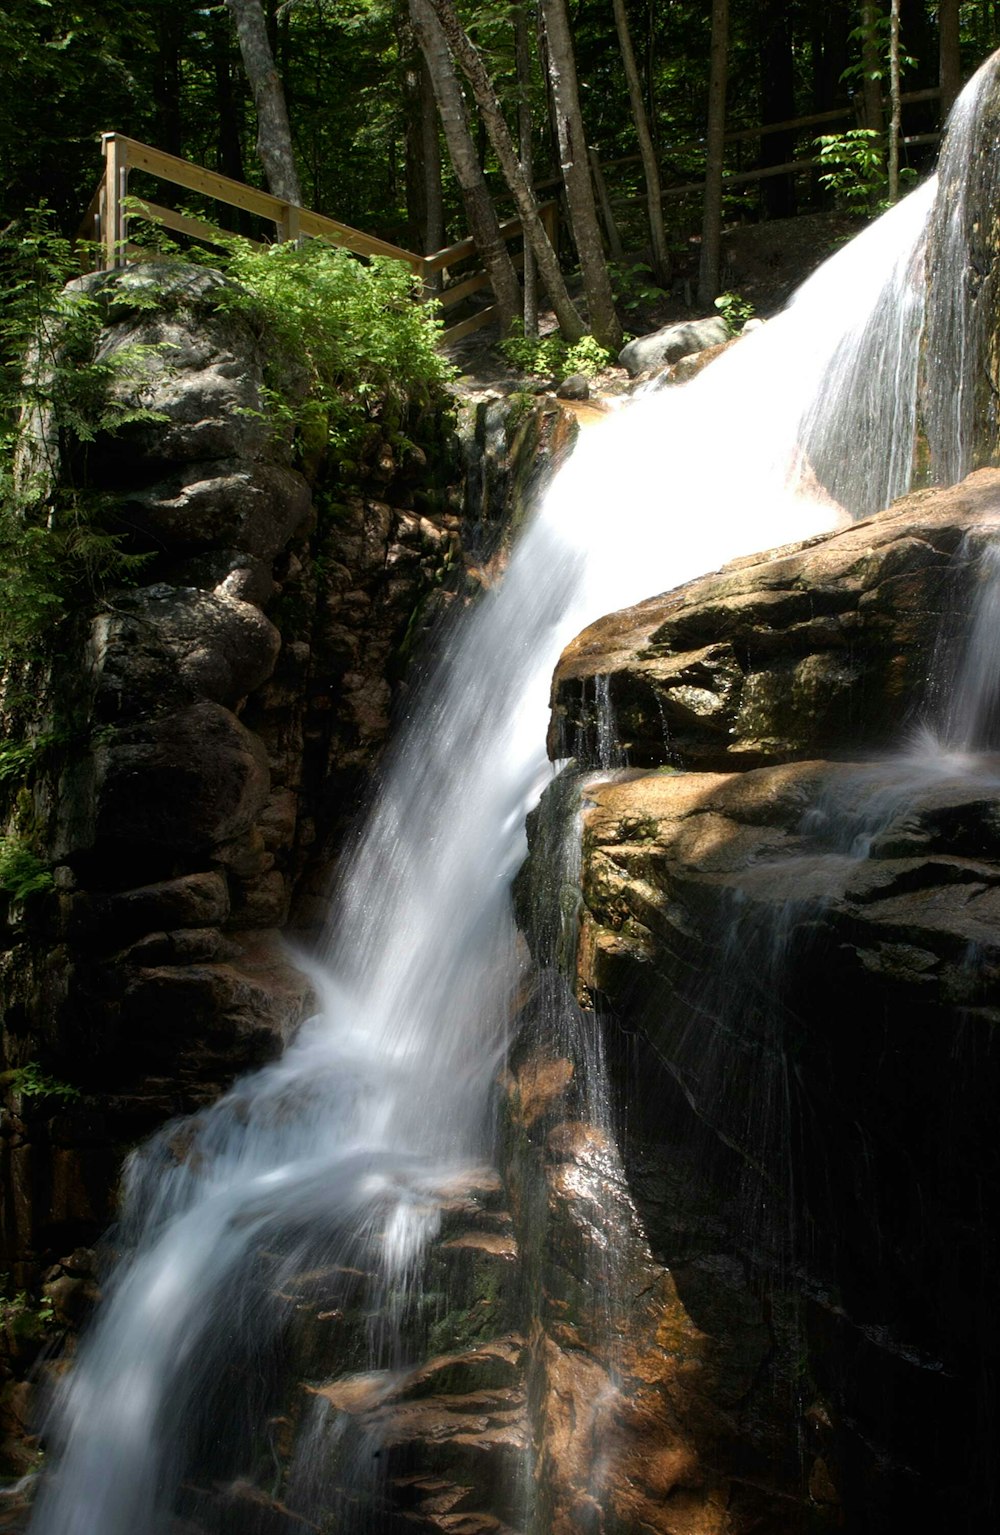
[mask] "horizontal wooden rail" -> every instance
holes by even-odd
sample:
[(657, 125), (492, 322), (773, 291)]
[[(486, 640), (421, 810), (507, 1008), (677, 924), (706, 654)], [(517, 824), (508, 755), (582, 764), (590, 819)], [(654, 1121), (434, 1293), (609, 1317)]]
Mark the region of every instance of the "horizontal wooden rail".
[[(364, 256), (386, 257), (404, 262), (422, 278), (424, 274), (424, 257), (314, 212), (120, 134), (102, 134), (106, 173), (86, 217), (91, 226), (88, 237), (96, 235), (104, 251), (104, 264), (110, 268), (120, 263), (126, 238), (127, 212), (124, 202), (129, 172), (136, 170), (274, 223), (279, 239), (308, 237), (320, 239)], [(148, 202), (145, 207), (150, 217), (172, 229), (208, 243), (220, 244), (231, 236), (206, 220), (195, 219)]]
[[(129, 239), (129, 216), (142, 218), (207, 245), (225, 246), (233, 236), (212, 221), (174, 210), (148, 199), (128, 200), (128, 174), (134, 169), (273, 223), (278, 242), (311, 238), (334, 244), (362, 257), (382, 257), (405, 262), (421, 280), (424, 296), (431, 296), (429, 278), (476, 255), (475, 243), (470, 237), (426, 257), (362, 232), (344, 223), (299, 206), (118, 133), (102, 134), (105, 170), (78, 231), (85, 261), (95, 249), (105, 267), (112, 268), (148, 254)], [(490, 286), (486, 271), (476, 271), (445, 290), (439, 299), (443, 308), (451, 308), (473, 294)], [(495, 304), (444, 331), (442, 338), (447, 343), (489, 322), (495, 314)], [(554, 201), (541, 205), (539, 212), (554, 242), (558, 209)], [(500, 226), (504, 240), (509, 243), (523, 234), (520, 218), (511, 218)], [(523, 254), (513, 257), (515, 266), (523, 265)]]
[[(747, 142), (780, 132), (790, 132), (850, 118), (855, 115), (853, 106), (847, 105), (807, 116), (730, 131), (723, 136), (726, 144)], [(704, 138), (665, 146), (661, 150), (661, 159), (685, 153), (705, 153), (705, 143)], [(938, 99), (941, 93), (940, 87), (931, 87), (902, 94), (901, 105), (907, 105)], [(612, 159), (600, 159), (605, 170), (642, 162), (639, 153)], [(547, 190), (561, 184), (561, 176), (536, 184), (535, 191)], [(910, 138), (906, 142), (925, 142), (930, 140)]]
[[(134, 199), (130, 204), (136, 215), (173, 231), (184, 234), (201, 242), (214, 245), (225, 246), (232, 238), (231, 234), (208, 222), (188, 215), (184, 215), (144, 199)], [(250, 241), (254, 246), (259, 242)]]
[[(431, 296), (432, 278), (477, 254), (474, 240), (468, 237), (425, 257), (337, 221), (118, 133), (102, 134), (105, 172), (82, 221), (78, 238), (101, 253), (102, 264), (110, 268), (141, 254), (129, 240), (128, 175), (134, 169), (272, 223), (278, 241), (320, 239), (363, 257), (383, 257), (404, 262), (421, 280), (424, 296)], [(136, 202), (137, 213), (170, 230), (207, 244), (223, 246), (233, 237), (208, 220), (141, 199)], [(797, 132), (853, 116), (853, 108), (845, 106), (786, 121), (733, 130), (724, 136), (731, 145), (783, 132)], [(814, 169), (823, 162), (811, 157), (725, 175), (723, 184), (733, 187)], [(489, 287), (488, 275), (482, 269), (463, 277), (438, 296), (444, 310)], [(443, 331), (446, 344), (488, 323), (496, 316), (495, 304)], [(703, 192), (704, 180), (664, 187), (663, 199), (690, 196)], [(540, 205), (539, 211), (555, 245), (559, 203), (552, 199)], [(505, 243), (523, 236), (521, 220), (515, 216), (499, 226)], [(938, 99), (939, 87), (904, 93), (903, 104)], [(939, 132), (902, 136), (900, 145), (911, 146), (936, 142)], [(638, 154), (602, 162), (605, 170), (640, 163)], [(704, 152), (703, 142), (671, 146), (665, 154)], [(561, 175), (536, 184), (537, 193), (562, 186)]]

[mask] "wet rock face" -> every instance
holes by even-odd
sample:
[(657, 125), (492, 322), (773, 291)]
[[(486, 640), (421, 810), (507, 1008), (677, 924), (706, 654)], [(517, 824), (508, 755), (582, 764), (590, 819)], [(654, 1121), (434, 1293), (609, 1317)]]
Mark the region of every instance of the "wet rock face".
[(976, 585), (976, 557), (1000, 529), (1000, 474), (985, 469), (951, 490), (919, 492), (888, 511), (836, 534), (787, 551), (740, 560), (673, 592), (597, 621), (572, 642), (559, 663), (553, 686), (552, 755), (592, 756), (597, 723), (598, 680), (606, 686), (626, 760), (636, 766), (672, 762), (699, 769), (749, 767), (836, 752), (881, 748), (895, 742), (919, 698), (943, 623), (958, 628)]
[[(332, 869), (437, 617), (496, 577), (531, 490), (570, 442), (574, 424), (563, 410), (484, 401), (463, 416), (442, 403), (392, 424), (375, 421), (348, 482), (314, 441), (299, 443), (270, 417), (263, 383), (269, 338), (217, 304), (218, 275), (136, 268), (93, 280), (107, 309), (103, 353), (144, 345), (140, 403), (164, 419), (135, 422), (92, 445), (83, 474), (119, 508), (135, 550), (148, 556), (138, 584), (110, 593), (80, 617), (47, 672), (39, 675), (37, 728), (66, 739), (22, 798), (57, 876), (53, 893), (4, 909), (0, 960), (6, 1105), (0, 1124), (3, 1263), (19, 1293), (15, 1330), (0, 1330), (0, 1463), (18, 1473), (34, 1464), (31, 1387), (22, 1378), (43, 1352), (72, 1354), (73, 1334), (94, 1296), (93, 1272), (75, 1261), (110, 1224), (123, 1156), (165, 1121), (210, 1103), (241, 1073), (274, 1056), (311, 1007), (310, 991), (278, 931), (307, 946), (327, 920)], [(489, 1504), (525, 1431), (511, 1292), (515, 1247), (492, 1194), (482, 1220), (456, 1212), (432, 1259), (438, 1289), (413, 1350), (428, 1361), (414, 1382), (383, 1381), (357, 1431), (386, 1430), (391, 1505), (437, 1529)], [(275, 1395), (275, 1444), (287, 1461), (310, 1403), (337, 1372), (361, 1373), (369, 1323), (356, 1309), (351, 1342), (337, 1325), (340, 1275), (299, 1296), (302, 1326)], [(241, 1531), (286, 1529), (269, 1473), (256, 1485), (192, 1489), (192, 1520)], [(70, 1091), (62, 1096), (20, 1091), (16, 1070), (33, 1061)], [(294, 404), (303, 381), (288, 376), (283, 389)], [(247, 1401), (259, 1397), (259, 1381), (247, 1379)], [(466, 1468), (487, 1467), (465, 1486)]]
[[(987, 1446), (996, 1409), (995, 1289), (1000, 1265), (990, 1217), (1000, 1178), (992, 1120), (1000, 1083), (993, 1039), (1000, 968), (1000, 758), (888, 753), (886, 736), (907, 718), (966, 621), (984, 572), (976, 553), (997, 533), (1000, 474), (983, 470), (954, 490), (923, 493), (860, 526), (767, 560), (746, 561), (589, 629), (563, 657), (554, 695), (583, 752), (597, 739), (589, 679), (604, 676), (634, 768), (587, 788), (582, 889), (585, 904), (576, 978), (581, 998), (607, 1018), (608, 1051), (627, 1108), (626, 1175), (655, 1258), (669, 1267), (681, 1304), (722, 1361), (715, 1383), (739, 1434), (715, 1439), (718, 1469), (739, 1464), (762, 1486), (762, 1467), (795, 1503), (803, 1527), (842, 1526), (869, 1535), (940, 1526), (979, 1529), (997, 1491)], [(856, 761), (830, 760), (849, 744)]]
[[(122, 1149), (169, 1117), (211, 1101), (235, 1076), (276, 1053), (310, 1006), (309, 986), (281, 947), (279, 928), (309, 942), (326, 918), (332, 864), (389, 732), (391, 710), (433, 621), (456, 595), (492, 578), (516, 486), (511, 433), (543, 464), (558, 416), (537, 411), (514, 424), (506, 407), (483, 405), (467, 432), (466, 463), (452, 412), (440, 403), (401, 422), (405, 437), (375, 422), (349, 482), (310, 440), (306, 453), (272, 416), (264, 383), (275, 386), (271, 343), (244, 315), (218, 307), (225, 280), (208, 271), (135, 267), (85, 280), (106, 310), (101, 355), (145, 348), (122, 389), (160, 419), (134, 421), (94, 443), (74, 475), (114, 501), (135, 552), (147, 557), (137, 584), (108, 593), (80, 618), (39, 687), (37, 727), (67, 740), (31, 788), (31, 822), (57, 870), (55, 892), (7, 913), (0, 959), (6, 1064), (12, 1071), (32, 1059), (85, 1096), (65, 1099), (57, 1125), (51, 1098), (15, 1096), (0, 1130), (0, 1156), (11, 1195), (3, 1211), (4, 1263), (20, 1285), (107, 1226)], [(291, 374), (278, 384), (294, 405), (304, 382)]]

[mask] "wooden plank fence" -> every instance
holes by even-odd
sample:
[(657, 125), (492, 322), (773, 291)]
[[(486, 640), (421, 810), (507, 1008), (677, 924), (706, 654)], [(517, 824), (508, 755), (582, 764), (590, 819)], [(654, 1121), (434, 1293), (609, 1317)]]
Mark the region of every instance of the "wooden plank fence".
[[(369, 235), (346, 224), (304, 208), (120, 134), (111, 132), (102, 135), (104, 172), (76, 236), (97, 254), (95, 264), (104, 270), (119, 267), (144, 253), (129, 241), (130, 204), (128, 200), (128, 176), (133, 169), (250, 214), (274, 226), (274, 242), (314, 238), (348, 250), (361, 257), (384, 257), (408, 264), (429, 297), (432, 277), (476, 256), (475, 242), (469, 237), (427, 257)], [(212, 222), (144, 199), (134, 199), (138, 216), (201, 243), (222, 246), (233, 236)], [(446, 311), (475, 293), (490, 288), (486, 271), (476, 271), (447, 287), (435, 297)], [(447, 344), (491, 322), (497, 311), (492, 305), (444, 330), (442, 338)], [(552, 200), (539, 209), (554, 244), (557, 234), (558, 205)], [(504, 240), (510, 244), (522, 234), (521, 219), (513, 218), (500, 225)], [(514, 264), (524, 262), (519, 252)]]
[[(144, 253), (129, 242), (128, 179), (133, 170), (255, 216), (273, 227), (273, 241), (318, 239), (365, 257), (383, 257), (404, 262), (419, 280), (423, 294), (430, 298), (437, 275), (476, 257), (475, 242), (469, 237), (431, 255), (420, 255), (342, 223), (115, 132), (102, 134), (104, 172), (77, 234), (96, 254), (96, 266), (114, 269)], [(232, 236), (209, 220), (143, 199), (135, 199), (140, 217), (201, 243), (223, 246)], [(641, 198), (618, 199), (610, 194), (604, 173), (641, 162), (637, 154), (604, 161), (592, 147), (590, 157), (612, 256), (616, 258), (621, 244), (612, 208)], [(842, 107), (788, 121), (738, 129), (726, 135), (726, 144), (737, 145), (780, 132), (794, 133), (854, 118), (853, 107)], [(814, 155), (777, 164), (727, 172), (724, 185), (737, 187), (813, 170), (821, 163)], [(484, 270), (460, 276), (434, 295), (445, 311), (491, 286)], [(448, 344), (492, 322), (497, 312), (492, 304), (443, 330), (442, 340)], [(703, 179), (663, 186), (663, 200), (698, 195), (705, 188)], [(540, 205), (539, 211), (553, 245), (557, 244), (559, 205), (555, 198)], [(505, 242), (512, 243), (523, 234), (520, 218), (511, 218), (499, 226)], [(941, 95), (937, 87), (904, 94), (904, 104), (935, 100)], [(902, 136), (902, 147), (937, 142), (939, 131)], [(562, 187), (561, 175), (535, 185), (537, 193)], [(673, 155), (704, 150), (702, 142), (670, 147)], [(522, 251), (513, 256), (516, 267), (524, 264)]]

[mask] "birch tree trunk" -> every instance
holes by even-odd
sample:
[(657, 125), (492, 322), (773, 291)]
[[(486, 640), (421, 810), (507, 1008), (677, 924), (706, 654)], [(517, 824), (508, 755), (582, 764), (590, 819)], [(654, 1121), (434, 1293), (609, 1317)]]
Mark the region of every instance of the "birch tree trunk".
[(592, 332), (601, 344), (613, 351), (620, 350), (622, 333), (615, 307), (600, 233), (580, 104), (577, 77), (568, 18), (564, 0), (541, 0), (547, 40), (548, 64), (556, 113), (560, 159), (573, 233), (578, 253)]
[(462, 196), (471, 234), (489, 277), (498, 308), (501, 330), (506, 333), (521, 311), (521, 290), (502, 235), (493, 202), (486, 184), (470, 130), (467, 110), (446, 39), (430, 0), (410, 0), (411, 21), (428, 68), (449, 153)]
[(721, 224), (728, 46), (728, 0), (713, 0), (707, 133), (706, 180), (698, 286), (698, 298), (701, 305), (711, 305), (720, 290)]
[(648, 215), (654, 276), (661, 286), (666, 286), (670, 279), (670, 261), (662, 211), (662, 193), (658, 165), (643, 96), (642, 84), (632, 43), (624, 0), (613, 0), (614, 14), (646, 185)]
[(292, 143), (284, 92), (268, 39), (265, 17), (259, 0), (224, 0), (234, 20), (245, 71), (252, 90), (257, 117), (257, 148), (269, 190), (273, 195), (296, 205), (302, 205), (302, 194)]
[(556, 257), (540, 219), (534, 194), (523, 176), (508, 128), (480, 55), (459, 22), (450, 0), (415, 0), (415, 3), (431, 5), (440, 30), (471, 86), (505, 178), (513, 196), (525, 233), (538, 264), (539, 272), (550, 298), (563, 336), (573, 342), (585, 333), (584, 324), (567, 291)]

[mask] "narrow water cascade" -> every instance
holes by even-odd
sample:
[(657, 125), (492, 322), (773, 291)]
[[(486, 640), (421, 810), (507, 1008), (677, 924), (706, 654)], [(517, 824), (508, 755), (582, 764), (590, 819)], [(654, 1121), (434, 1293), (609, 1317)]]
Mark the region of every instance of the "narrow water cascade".
[[(563, 647), (589, 622), (737, 557), (825, 532), (882, 507), (911, 484), (915, 455), (928, 229), (936, 216), (932, 179), (820, 270), (783, 314), (734, 347), (686, 387), (643, 398), (585, 434), (516, 547), (504, 578), (452, 631), (431, 675), (417, 692), (339, 877), (323, 951), (301, 959), (313, 982), (318, 1008), (281, 1060), (241, 1082), (204, 1114), (168, 1126), (131, 1159), (103, 1304), (58, 1392), (47, 1435), (53, 1464), (43, 1477), (31, 1528), (38, 1535), (172, 1535), (183, 1530), (235, 1528), (197, 1498), (199, 1488), (236, 1483), (265, 1467), (286, 1381), (283, 1349), (305, 1275), (335, 1275), (329, 1312), (354, 1329), (337, 1363), (370, 1393), (364, 1432), (317, 1385), (315, 1412), (299, 1436), (294, 1474), (283, 1490), (289, 1515), (311, 1520), (332, 1494), (341, 1500), (336, 1529), (375, 1529), (388, 1508), (378, 1445), (391, 1397), (441, 1320), (426, 1264), (450, 1211), (464, 1203), (490, 1215), (496, 1197), (497, 1085), (529, 989), (542, 1042), (553, 1059), (570, 1058), (582, 1085), (573, 1117), (591, 1136), (593, 1252), (639, 1251), (643, 1241), (614, 1144), (598, 1046), (586, 1038), (586, 1018), (554, 972), (565, 929), (557, 921), (551, 956), (529, 963), (511, 911), (510, 885), (525, 856), (525, 820), (552, 774), (544, 752), (550, 679)], [(511, 1428), (509, 1446), (521, 1480), (504, 1494), (507, 1525), (545, 1535), (544, 1446)], [(992, 744), (996, 697), (979, 679), (942, 733), (950, 749)], [(993, 586), (969, 649), (978, 679), (996, 676), (997, 586)], [(613, 1340), (616, 1280), (609, 1266), (593, 1288)], [(600, 1236), (598, 1190), (605, 1185), (622, 1191), (609, 1231)], [(956, 133), (974, 132), (975, 81), (956, 108)], [(780, 1140), (785, 1113), (778, 1081), (766, 1111)], [(607, 725), (598, 744), (608, 767), (620, 766), (619, 749)], [(614, 1393), (621, 1370), (609, 1343), (600, 1368)], [(929, 334), (950, 357), (959, 342), (932, 318)], [(934, 442), (943, 477), (968, 462)], [(599, 1510), (604, 1468), (597, 1465), (587, 1495)], [(945, 164), (969, 153), (961, 136)]]

